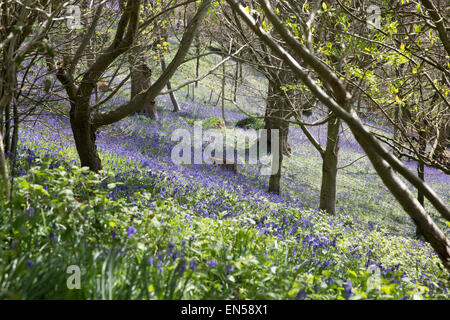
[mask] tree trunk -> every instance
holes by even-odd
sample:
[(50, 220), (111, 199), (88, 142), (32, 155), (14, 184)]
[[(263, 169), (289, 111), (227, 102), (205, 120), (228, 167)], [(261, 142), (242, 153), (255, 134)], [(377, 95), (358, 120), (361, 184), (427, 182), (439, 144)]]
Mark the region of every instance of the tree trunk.
[[(195, 37), (196, 56), (196, 79), (200, 78), (199, 77), (200, 59), (200, 44), (201, 46), (200, 39), (200, 35), (197, 33)], [(195, 2), (194, 5), (195, 11), (197, 11), (197, 2)], [(194, 86), (195, 86), (196, 89), (198, 86), (198, 81), (196, 81)], [(195, 90), (194, 87), (193, 90)], [(193, 97), (194, 99), (194, 96)]]
[[(424, 181), (425, 181), (424, 170), (424, 163), (420, 161), (419, 161), (417, 165), (418, 177)], [(419, 188), (417, 194), (417, 199), (423, 208), (424, 206), (424, 195)], [(421, 237), (421, 234), (419, 229), (416, 225), (416, 230), (415, 234), (417, 238)]]
[(238, 87), (239, 69), (239, 61), (236, 60), (236, 65), (234, 81), (234, 85), (233, 100), (235, 102), (237, 102), (237, 95)]
[(271, 140), (270, 129), (279, 129), (282, 143), (282, 153), (289, 156), (291, 153), (291, 147), (288, 141), (289, 129), (289, 123), (281, 120), (285, 118), (287, 110), (287, 102), (285, 96), (285, 92), (281, 88), (282, 84), (278, 81), (273, 81), (269, 80), (268, 95), (267, 104), (264, 121), (265, 121), (265, 127), (268, 131), (268, 147), (270, 148), (271, 143), (270, 138)]
[(281, 192), (281, 182), (280, 184), (281, 178), (282, 165), (283, 157), (283, 152), (282, 147), (283, 135), (282, 130), (280, 130), (278, 148), (277, 150), (271, 150), (272, 152), (270, 153), (274, 153), (272, 159), (277, 159), (278, 157), (279, 161), (278, 164), (273, 163), (273, 167), (274, 166), (278, 167), (276, 173), (270, 176), (269, 181), (269, 192), (272, 193), (279, 195)]
[(222, 80), (221, 95), (221, 99), (222, 117), (225, 124), (226, 126), (225, 113), (225, 83), (226, 85), (225, 78), (225, 71), (226, 73), (225, 63), (223, 63), (222, 66)]
[[(17, 69), (15, 63), (8, 63), (14, 60), (11, 58), (15, 48), (19, 48), (14, 44), (16, 40), (12, 40), (12, 44), (6, 46), (3, 51), (2, 59), (0, 60), (3, 64), (0, 76), (0, 192), (4, 194), (9, 201), (11, 193), (11, 185), (10, 183), (8, 165), (6, 159), (6, 151), (9, 151), (10, 119), (10, 105), (16, 94), (17, 86)], [(5, 140), (2, 133), (4, 125), (5, 129)], [(5, 141), (7, 149), (5, 149), (4, 141)], [(3, 115), (5, 115), (5, 118), (3, 122)]]
[(76, 119), (74, 110), (76, 109), (73, 107), (71, 108), (70, 117), (71, 127), (73, 134), (77, 151), (81, 162), (81, 167), (89, 167), (91, 171), (97, 172), (101, 170), (102, 168), (101, 162), (96, 145), (96, 136), (95, 129), (91, 123), (90, 119), (84, 117), (80, 117), (80, 119)]
[[(267, 131), (267, 138), (268, 140), (267, 145), (271, 153), (279, 152), (277, 156), (275, 153), (274, 159), (279, 158), (279, 163), (275, 165), (279, 168), (278, 169), (275, 174), (272, 174), (269, 179), (269, 192), (276, 194), (280, 194), (281, 190), (281, 183), (280, 185), (283, 155), (290, 148), (287, 141), (288, 137), (289, 124), (283, 121), (287, 108), (287, 102), (285, 97), (285, 93), (281, 88), (282, 86), (279, 80), (269, 79), (268, 95), (265, 119), (265, 128)], [(279, 134), (278, 149), (272, 148), (271, 133), (272, 128), (273, 129), (279, 130)]]
[[(397, 147), (400, 152), (402, 151), (401, 146), (401, 145), (404, 141), (403, 142), (403, 137), (399, 129), (397, 127), (402, 126), (401, 119), (401, 107), (398, 103), (395, 107), (394, 119), (395, 123), (394, 130), (394, 143), (395, 141), (397, 143)], [(393, 153), (396, 157), (400, 159), (402, 158), (400, 153), (395, 148)]]
[[(137, 68), (130, 71), (133, 72), (139, 71), (132, 76), (131, 101), (120, 105), (110, 111), (94, 113), (90, 105), (90, 99), (94, 88), (98, 83), (101, 76), (117, 58), (131, 48), (139, 23), (139, 1), (127, 1), (127, 7), (130, 11), (120, 18), (119, 24), (127, 25), (127, 29), (120, 27), (110, 47), (114, 49), (103, 52), (88, 69), (83, 76), (79, 86), (75, 85), (73, 79), (73, 70), (65, 68), (57, 68), (56, 75), (65, 88), (71, 104), (70, 119), (75, 142), (82, 166), (87, 166), (93, 171), (99, 171), (101, 167), (101, 161), (95, 144), (97, 128), (114, 123), (143, 108), (155, 118), (157, 117), (154, 100), (164, 87), (184, 60), (188, 52), (197, 29), (207, 12), (212, 0), (203, 0), (198, 11), (192, 19), (181, 40), (176, 55), (167, 68), (152, 86), (151, 81), (151, 70), (146, 63), (139, 63), (143, 60), (137, 60)], [(142, 78), (142, 84), (137, 80)]]
[(8, 200), (10, 197), (10, 183), (9, 179), (8, 168), (5, 156), (4, 148), (3, 143), (3, 137), (0, 129), (0, 191), (4, 192), (4, 194)]
[[(427, 143), (426, 139), (426, 135), (425, 131), (421, 130), (419, 130), (419, 152), (421, 155), (425, 155)], [(425, 181), (425, 175), (424, 171), (425, 167), (423, 162), (419, 160), (417, 164), (417, 169), (418, 177), (423, 181)], [(424, 196), (423, 192), (419, 189), (417, 191), (417, 199), (423, 208), (424, 206)], [(421, 235), (419, 228), (416, 227), (416, 237), (420, 237)]]
[(436, 143), (436, 147), (434, 151), (433, 158), (435, 160), (441, 162), (446, 165), (448, 165), (449, 158), (447, 160), (445, 152), (450, 141), (450, 119), (443, 118), (438, 129), (438, 137)]
[[(173, 112), (177, 112), (181, 110), (178, 102), (176, 98), (175, 93), (171, 91), (172, 89), (172, 85), (170, 80), (168, 80), (167, 84), (167, 88), (169, 92), (169, 96), (171, 100), (173, 107)], [(162, 27), (160, 31), (160, 42), (167, 42), (168, 40), (168, 31), (166, 27)], [(161, 69), (163, 73), (165, 72), (167, 68), (165, 59), (164, 54), (165, 53), (160, 51), (160, 59)]]
[[(151, 83), (152, 70), (145, 61), (139, 60), (131, 71), (131, 99), (141, 92), (151, 87), (152, 81)], [(143, 113), (148, 115), (151, 119), (158, 120), (158, 116), (155, 101), (153, 100), (147, 102), (143, 105), (141, 110)]]
[(1, 83), (0, 88), (0, 100), (2, 103), (0, 106), (0, 130), (4, 130), (4, 135), (2, 139), (4, 156), (10, 151), (10, 141), (11, 119), (10, 109), (13, 102), (14, 104), (17, 93), (17, 68), (15, 64), (9, 64), (8, 61), (13, 61), (11, 57), (14, 50), (18, 49), (18, 45), (10, 44), (3, 50), (2, 60), (0, 60), (4, 65), (1, 71), (0, 80)]
[(10, 151), (10, 140), (11, 122), (10, 109), (10, 105), (7, 105), (5, 109), (4, 126), (4, 150), (5, 154), (9, 153)]
[[(181, 110), (178, 102), (174, 93), (175, 92), (170, 92), (169, 94), (171, 101), (173, 105), (173, 112), (177, 112)], [(169, 81), (167, 84), (167, 88), (169, 91), (172, 90), (171, 82)]]
[[(417, 166), (418, 176), (421, 180), (425, 181), (424, 168), (424, 163), (420, 161), (419, 161)], [(418, 193), (417, 198), (419, 202), (423, 207), (424, 205), (424, 195), (422, 191), (418, 189)]]
[(336, 188), (337, 168), (339, 144), (339, 136), (340, 120), (334, 117), (328, 121), (327, 138), (327, 143), (324, 155), (323, 154), (322, 171), (322, 180), (320, 196), (320, 209), (323, 210), (332, 215), (336, 215)]
[[(180, 111), (180, 108), (174, 92), (172, 92), (172, 87), (170, 79), (167, 83), (167, 87), (168, 91), (171, 91), (169, 94), (173, 107), (173, 112), (177, 112)], [(165, 60), (163, 55), (161, 54), (160, 58), (162, 71), (163, 73), (166, 69), (166, 65)]]
[(13, 113), (14, 123), (12, 140), (11, 145), (11, 151), (12, 155), (11, 156), (11, 173), (12, 179), (14, 179), (15, 173), (15, 167), (17, 154), (17, 150), (19, 137), (19, 121), (18, 108), (16, 103), (14, 103), (13, 108)]
[[(200, 59), (200, 39), (198, 35), (196, 38), (196, 56), (197, 54), (196, 61), (196, 79), (200, 78), (199, 77)], [(195, 87), (198, 87), (198, 81), (195, 82)]]

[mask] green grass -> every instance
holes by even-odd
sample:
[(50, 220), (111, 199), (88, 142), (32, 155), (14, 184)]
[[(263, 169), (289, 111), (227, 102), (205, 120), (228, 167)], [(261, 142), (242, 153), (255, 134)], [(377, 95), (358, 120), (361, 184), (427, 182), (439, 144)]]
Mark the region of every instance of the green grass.
[(253, 118), (249, 117), (250, 118), (245, 118), (237, 122), (236, 125), (238, 127), (256, 130), (263, 129), (264, 127), (264, 121), (261, 119), (257, 118)]

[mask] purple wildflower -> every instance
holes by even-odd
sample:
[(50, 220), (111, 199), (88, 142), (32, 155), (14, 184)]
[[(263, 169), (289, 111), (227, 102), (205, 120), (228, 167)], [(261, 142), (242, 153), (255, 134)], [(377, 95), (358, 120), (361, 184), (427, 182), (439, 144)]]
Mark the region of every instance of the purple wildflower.
[(190, 270), (194, 270), (198, 264), (195, 260), (191, 259), (189, 264), (189, 268)]
[(127, 232), (127, 237), (129, 238), (133, 235), (137, 233), (137, 231), (135, 227), (128, 227)]
[(212, 259), (208, 261), (207, 262), (207, 263), (209, 266), (213, 268), (213, 267), (217, 267), (218, 265), (218, 263)]
[(179, 276), (181, 277), (184, 273), (186, 271), (186, 267), (187, 263), (185, 260), (182, 260), (179, 267)]
[(53, 222), (51, 233), (50, 232), (50, 237), (54, 244), (58, 243), (57, 242), (57, 239), (54, 232), (56, 228), (55, 222), (54, 224)]
[(297, 293), (296, 298), (297, 300), (304, 299), (308, 298), (307, 297), (307, 295), (305, 291), (303, 290), (301, 290)]
[(227, 265), (226, 270), (228, 275), (229, 274), (231, 273), (234, 272), (234, 269), (232, 265)]
[(344, 285), (346, 296), (347, 300), (348, 299), (352, 296), (353, 293), (352, 288), (352, 283), (349, 279)]

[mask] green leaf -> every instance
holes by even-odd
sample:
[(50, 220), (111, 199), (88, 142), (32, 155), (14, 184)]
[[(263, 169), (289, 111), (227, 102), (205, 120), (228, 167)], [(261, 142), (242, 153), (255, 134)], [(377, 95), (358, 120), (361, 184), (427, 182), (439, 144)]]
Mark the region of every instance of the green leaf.
[(27, 180), (25, 180), (25, 179), (21, 181), (20, 184), (21, 187), (27, 190), (30, 188), (30, 185)]
[(50, 91), (51, 85), (51, 81), (50, 79), (46, 79), (44, 83), (44, 88), (45, 92), (49, 93), (48, 92)]
[(348, 273), (354, 277), (356, 278), (357, 276), (357, 274), (353, 271), (349, 269), (348, 268), (347, 273)]
[(44, 189), (42, 185), (33, 185), (33, 189), (41, 194), (43, 194), (47, 196), (50, 196), (50, 194)]
[(262, 20), (262, 27), (265, 31), (267, 29), (267, 25), (264, 20), (263, 22)]

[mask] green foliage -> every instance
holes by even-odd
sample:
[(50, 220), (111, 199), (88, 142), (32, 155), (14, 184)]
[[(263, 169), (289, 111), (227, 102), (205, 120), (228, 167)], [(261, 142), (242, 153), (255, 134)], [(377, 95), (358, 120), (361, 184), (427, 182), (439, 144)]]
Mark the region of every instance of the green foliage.
[(201, 120), (197, 119), (188, 119), (186, 120), (190, 125), (194, 125), (195, 122), (201, 122), (202, 128), (205, 129), (216, 129), (222, 125), (223, 125), (224, 120), (220, 117), (213, 116), (215, 117), (210, 117), (206, 119)]
[(262, 119), (258, 118), (248, 117), (250, 118), (245, 118), (236, 122), (236, 127), (251, 129), (257, 130), (265, 128), (264, 127), (264, 122)]
[[(438, 268), (429, 278), (436, 282), (434, 293), (430, 295), (428, 287), (413, 281), (414, 271), (407, 276), (395, 268), (383, 272), (378, 278), (366, 266), (365, 247), (375, 248), (370, 255), (371, 259), (383, 258), (392, 263), (398, 261), (406, 266), (414, 265), (415, 261), (405, 263), (404, 252), (422, 250), (399, 238), (386, 238), (383, 229), (367, 233), (355, 230), (342, 234), (343, 224), (328, 216), (318, 215), (313, 211), (287, 208), (275, 203), (249, 201), (239, 201), (231, 192), (200, 189), (177, 199), (159, 193), (163, 186), (169, 194), (174, 186), (161, 174), (148, 175), (136, 174), (119, 183), (109, 171), (98, 174), (67, 165), (50, 169), (50, 161), (43, 161), (41, 165), (32, 167), (26, 175), (16, 179), (12, 203), (1, 202), (0, 233), (0, 297), (10, 299), (237, 299), (286, 299), (303, 298), (320, 299), (371, 298), (384, 299), (415, 298), (445, 298), (446, 294), (440, 290)], [(216, 199), (221, 200), (228, 210), (219, 213), (216, 219), (205, 218), (188, 209)], [(66, 269), (71, 265), (81, 266), (81, 289), (68, 290), (66, 283), (68, 276)], [(299, 228), (294, 232), (278, 229), (277, 223), (281, 218), (288, 224), (297, 221)], [(123, 187), (130, 184), (143, 187), (127, 200)], [(424, 258), (424, 263), (437, 264), (434, 259)], [(258, 230), (255, 226), (262, 223), (269, 227)], [(227, 212), (243, 212), (238, 216), (229, 216)], [(116, 200), (111, 199), (115, 190)]]

